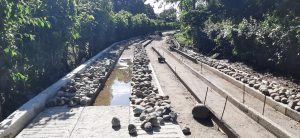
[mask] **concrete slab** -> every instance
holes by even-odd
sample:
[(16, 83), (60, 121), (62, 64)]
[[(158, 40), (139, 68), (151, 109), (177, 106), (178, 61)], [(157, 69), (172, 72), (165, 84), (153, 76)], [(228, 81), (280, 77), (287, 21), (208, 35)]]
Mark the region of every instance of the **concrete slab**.
[[(90, 107), (69, 108), (65, 107), (61, 107), (49, 108), (44, 111), (37, 116), (16, 138), (66, 138), (90, 138), (95, 137), (100, 138), (121, 138), (130, 137), (128, 133), (127, 128), (129, 121), (129, 107), (119, 106), (88, 106)], [(114, 116), (119, 118), (121, 121), (121, 128), (118, 130), (114, 130), (111, 126), (111, 120)]]

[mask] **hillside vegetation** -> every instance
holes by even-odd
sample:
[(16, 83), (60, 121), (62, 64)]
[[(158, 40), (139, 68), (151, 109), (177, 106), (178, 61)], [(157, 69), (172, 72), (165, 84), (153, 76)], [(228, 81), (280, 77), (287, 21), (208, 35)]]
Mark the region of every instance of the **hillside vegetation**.
[(164, 0), (168, 2), (179, 2), (180, 14), (181, 32), (175, 36), (186, 46), (191, 46), (199, 50), (200, 52), (211, 55), (215, 53), (220, 53), (221, 58), (228, 58), (234, 60), (239, 60), (261, 69), (267, 69), (282, 73), (283, 74), (289, 74), (299, 78), (300, 76), (300, 0)]
[(105, 48), (114, 42), (134, 36), (141, 35), (157, 30), (168, 29), (172, 28), (172, 24), (157, 19), (151, 6), (147, 5), (141, 0), (134, 0), (130, 1), (124, 0), (0, 0), (0, 94), (1, 96), (0, 101), (2, 109), (2, 118), (5, 117), (15, 110), (22, 104), (34, 96), (86, 60)]

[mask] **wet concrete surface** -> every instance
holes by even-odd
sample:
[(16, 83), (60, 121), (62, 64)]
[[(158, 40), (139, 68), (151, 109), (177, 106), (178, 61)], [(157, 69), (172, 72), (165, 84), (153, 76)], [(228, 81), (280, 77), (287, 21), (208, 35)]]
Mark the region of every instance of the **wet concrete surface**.
[(96, 99), (93, 105), (96, 106), (107, 106), (116, 105), (129, 106), (129, 97), (131, 93), (131, 69), (132, 63), (131, 59), (120, 59), (106, 82), (105, 86), (103, 89), (96, 98)]

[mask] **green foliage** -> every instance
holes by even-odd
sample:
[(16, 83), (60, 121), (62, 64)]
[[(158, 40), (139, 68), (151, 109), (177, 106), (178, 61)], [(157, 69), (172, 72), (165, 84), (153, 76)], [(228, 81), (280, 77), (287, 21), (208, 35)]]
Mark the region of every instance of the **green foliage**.
[(270, 68), (276, 71), (281, 71), (286, 74), (290, 73), (300, 78), (300, 31), (299, 27), (300, 23), (300, 1), (296, 0), (196, 0), (196, 10), (193, 9), (193, 0), (164, 0), (168, 2), (180, 2), (181, 16), (180, 14), (181, 27), (182, 33), (177, 37), (184, 42), (192, 41), (193, 45), (201, 51), (205, 53), (213, 54), (216, 52), (220, 53), (223, 57), (232, 58), (246, 62), (262, 68)]
[[(139, 35), (143, 35), (156, 30), (169, 29), (173, 27), (173, 24), (167, 23), (165, 21), (157, 20), (152, 8), (148, 5), (144, 5), (143, 1), (137, 0), (131, 2), (119, 0), (28, 0), (20, 0), (16, 1), (10, 0), (0, 0), (0, 93), (5, 97), (0, 102), (5, 101), (2, 105), (2, 109), (5, 117), (26, 101), (73, 69), (87, 59), (104, 49), (113, 42)], [(121, 1), (127, 4), (119, 3)]]
[(169, 8), (171, 9), (167, 9), (163, 11), (159, 14), (159, 18), (168, 22), (176, 22), (177, 16), (177, 10), (173, 8)]

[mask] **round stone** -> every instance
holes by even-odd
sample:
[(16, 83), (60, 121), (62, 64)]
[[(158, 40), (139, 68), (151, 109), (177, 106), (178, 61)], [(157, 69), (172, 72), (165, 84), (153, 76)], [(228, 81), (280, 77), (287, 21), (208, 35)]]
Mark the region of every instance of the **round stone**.
[(135, 135), (137, 133), (136, 126), (133, 124), (129, 124), (128, 126), (128, 130), (130, 135)]
[(144, 130), (148, 132), (152, 131), (153, 127), (152, 129), (152, 126), (150, 122), (147, 122), (144, 126)]
[(199, 104), (195, 106), (194, 107), (192, 110), (193, 117), (196, 119), (206, 119), (210, 116), (210, 112), (206, 106), (202, 104)]
[(191, 133), (190, 128), (188, 127), (184, 127), (182, 130), (183, 134), (186, 135), (190, 135)]
[(117, 117), (113, 117), (111, 123), (112, 123), (112, 127), (120, 127), (120, 121)]

